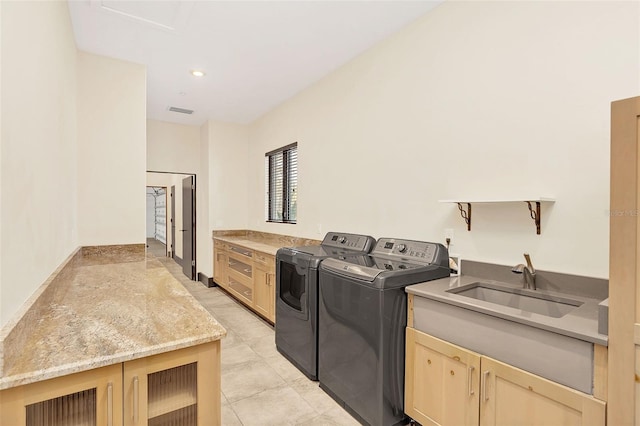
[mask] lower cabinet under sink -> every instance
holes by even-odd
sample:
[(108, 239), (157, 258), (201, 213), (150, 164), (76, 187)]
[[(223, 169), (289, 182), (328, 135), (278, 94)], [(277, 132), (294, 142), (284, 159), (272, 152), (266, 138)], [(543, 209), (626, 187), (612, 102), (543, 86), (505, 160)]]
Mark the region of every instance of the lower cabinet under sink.
[(460, 426), (515, 425), (584, 425), (605, 426), (606, 402), (483, 355), (474, 352), (408, 327), (406, 337), (405, 412), (423, 425)]
[(413, 305), (414, 313), (414, 328), (425, 333), (514, 366), (561, 384), (588, 394), (593, 394), (594, 344), (589, 342), (462, 308), (421, 297), (415, 297)]

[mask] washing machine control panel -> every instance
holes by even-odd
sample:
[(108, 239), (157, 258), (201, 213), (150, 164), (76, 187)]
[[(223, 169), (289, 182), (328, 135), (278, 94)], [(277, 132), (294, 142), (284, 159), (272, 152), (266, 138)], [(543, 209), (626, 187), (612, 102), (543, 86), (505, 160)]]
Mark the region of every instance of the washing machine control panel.
[(358, 251), (369, 252), (370, 248), (375, 244), (375, 240), (373, 237), (362, 235), (332, 232), (328, 232), (325, 236), (321, 244), (324, 246), (343, 248), (347, 250), (354, 250)]
[(408, 260), (413, 260), (428, 263), (433, 263), (436, 259), (440, 244), (417, 241), (388, 238), (380, 238), (377, 242), (375, 247), (371, 255), (381, 254), (379, 255), (394, 256)]

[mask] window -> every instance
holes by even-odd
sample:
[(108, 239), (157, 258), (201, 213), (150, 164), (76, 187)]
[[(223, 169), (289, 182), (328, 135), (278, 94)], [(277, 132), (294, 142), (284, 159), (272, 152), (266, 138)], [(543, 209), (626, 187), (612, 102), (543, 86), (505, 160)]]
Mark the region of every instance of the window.
[(266, 196), (265, 206), (266, 210), (265, 214), (267, 222), (290, 223), (295, 224), (297, 217), (297, 142), (265, 154), (265, 164)]

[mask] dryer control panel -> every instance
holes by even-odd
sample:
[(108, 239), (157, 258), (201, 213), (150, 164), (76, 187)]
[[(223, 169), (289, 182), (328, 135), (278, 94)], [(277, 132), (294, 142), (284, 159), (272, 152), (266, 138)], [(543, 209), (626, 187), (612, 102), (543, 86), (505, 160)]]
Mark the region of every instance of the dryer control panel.
[(328, 232), (325, 236), (321, 244), (324, 246), (343, 248), (350, 250), (360, 251), (368, 253), (373, 245), (375, 244), (375, 240), (372, 236), (334, 232)]
[(437, 259), (438, 253), (442, 246), (441, 244), (417, 241), (389, 238), (380, 238), (377, 242), (375, 247), (371, 253), (372, 256), (379, 255), (399, 257), (404, 259), (427, 263), (434, 263)]

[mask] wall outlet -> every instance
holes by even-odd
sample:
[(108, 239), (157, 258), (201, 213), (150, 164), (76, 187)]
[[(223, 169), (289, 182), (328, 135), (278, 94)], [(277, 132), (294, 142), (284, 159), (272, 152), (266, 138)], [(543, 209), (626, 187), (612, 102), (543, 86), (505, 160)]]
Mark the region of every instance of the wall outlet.
[(445, 239), (450, 238), (448, 239), (453, 240), (454, 234), (454, 229), (450, 228), (446, 228), (444, 231), (444, 235)]

